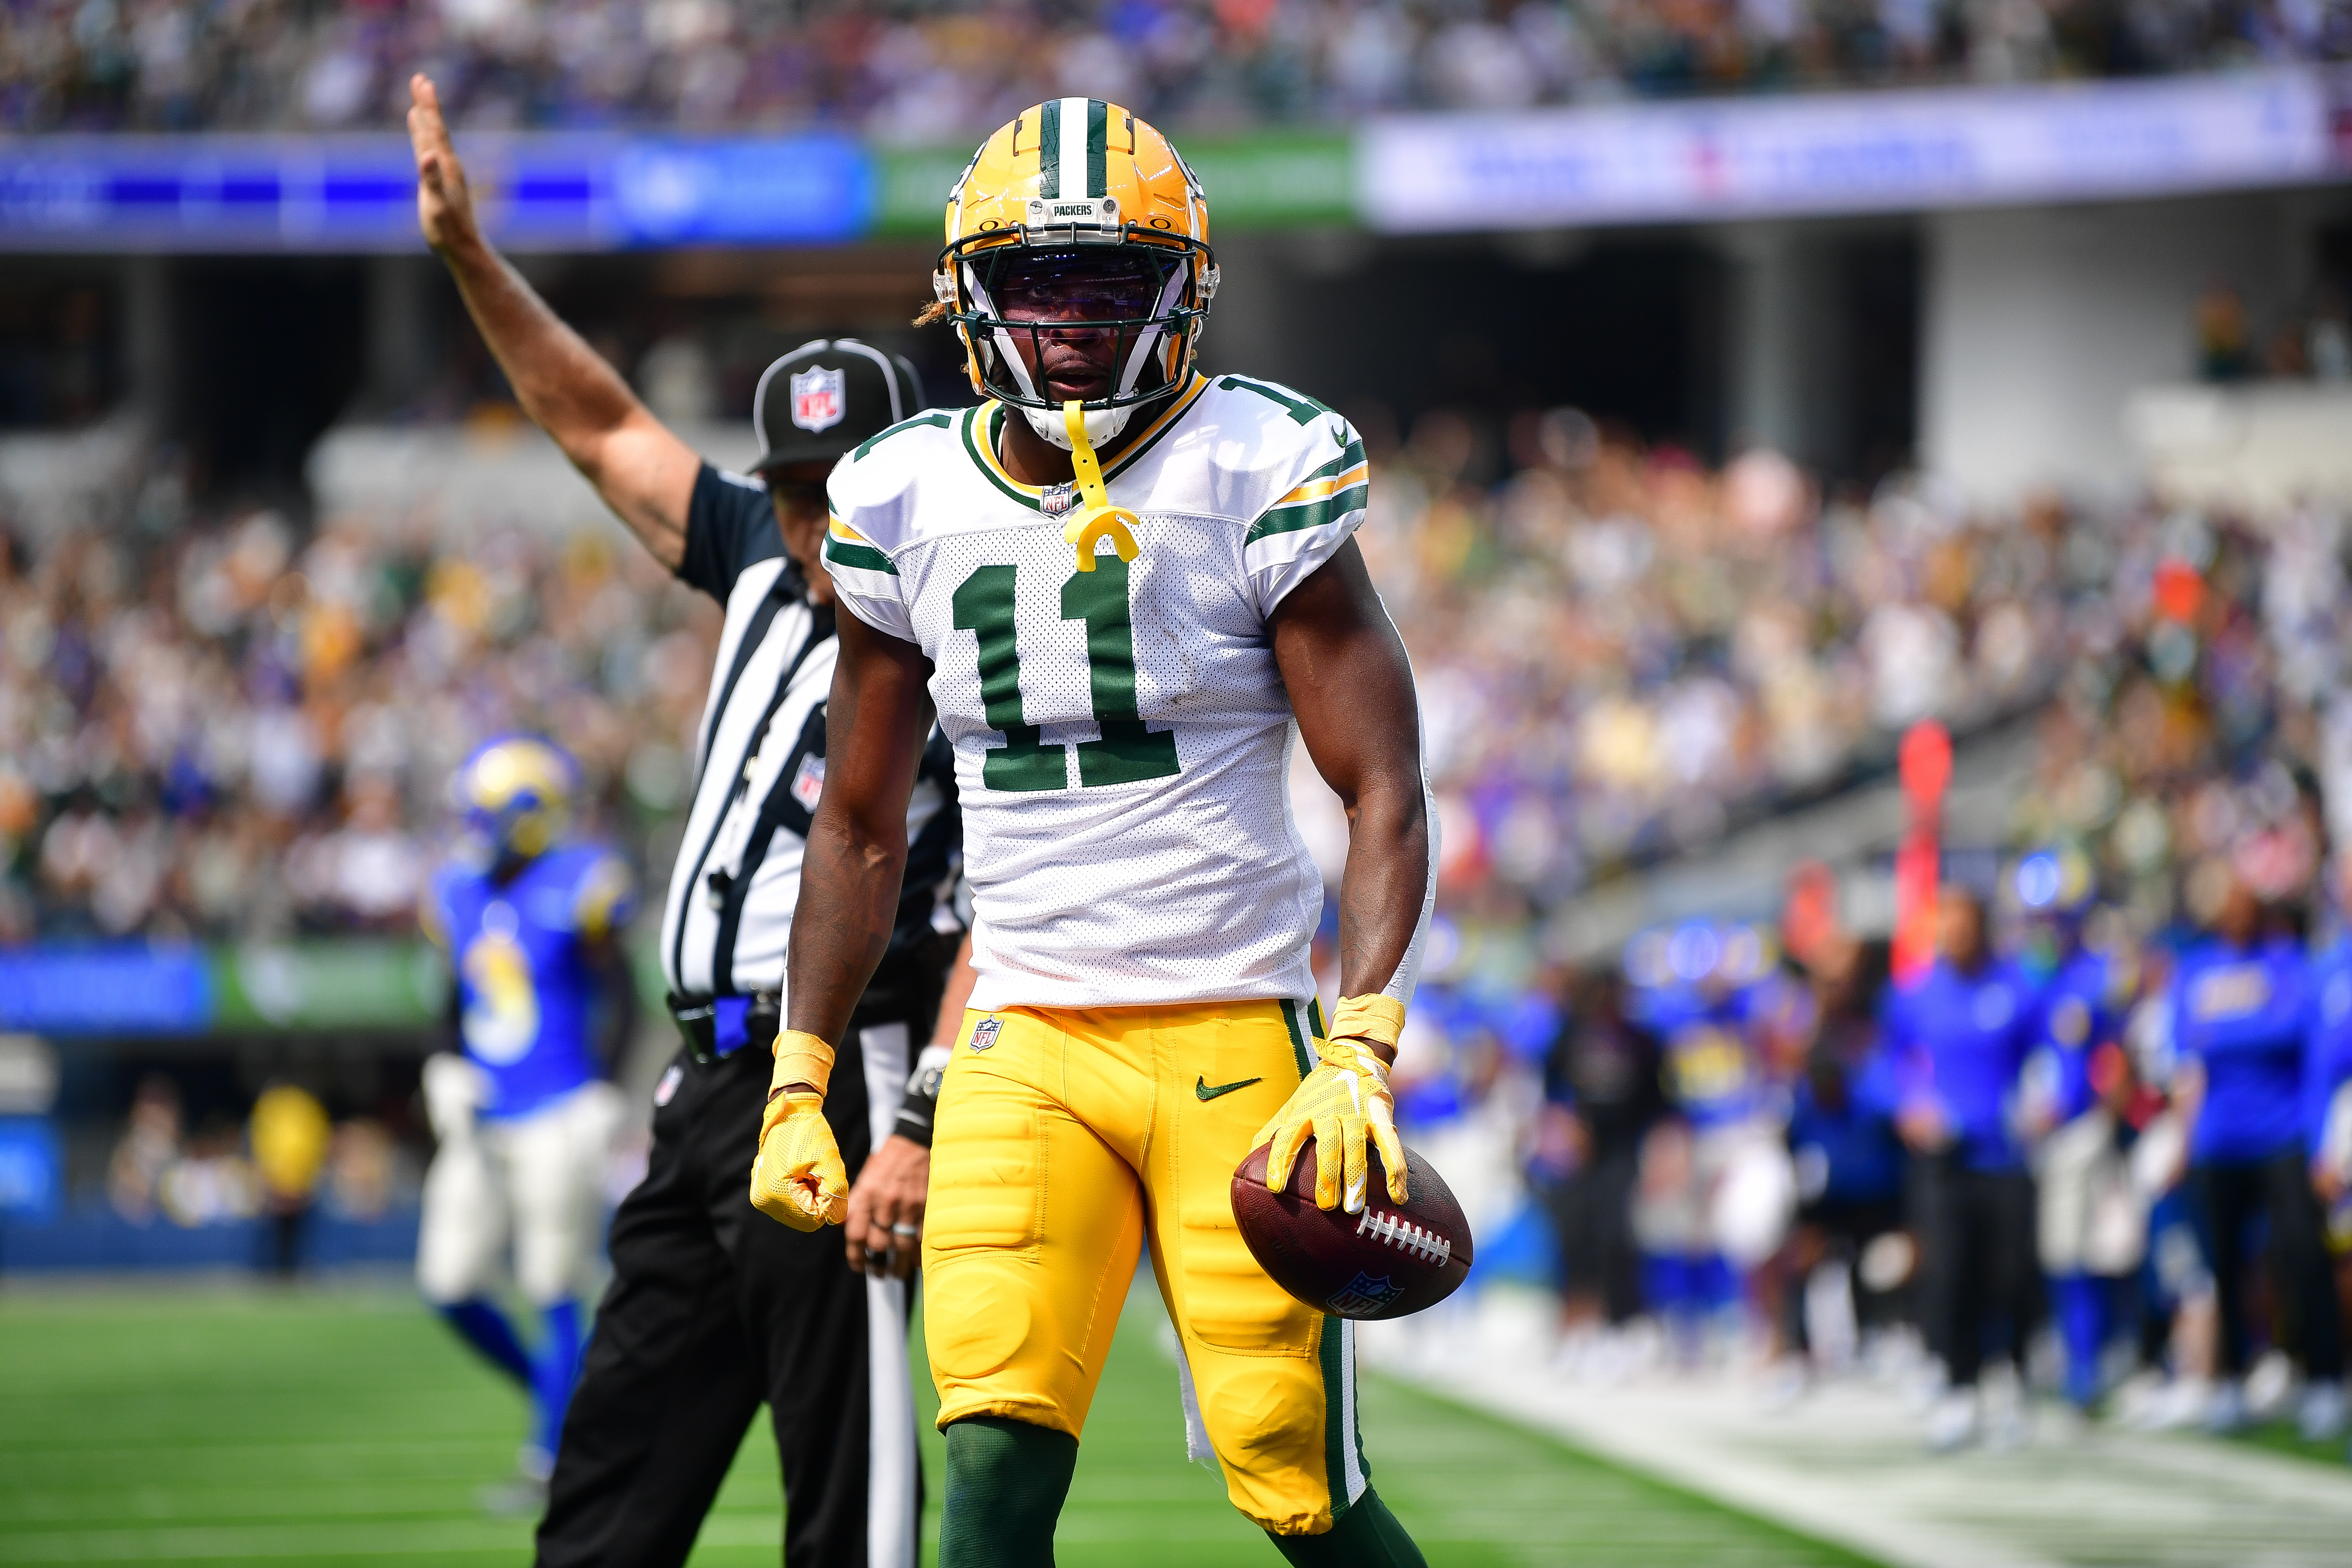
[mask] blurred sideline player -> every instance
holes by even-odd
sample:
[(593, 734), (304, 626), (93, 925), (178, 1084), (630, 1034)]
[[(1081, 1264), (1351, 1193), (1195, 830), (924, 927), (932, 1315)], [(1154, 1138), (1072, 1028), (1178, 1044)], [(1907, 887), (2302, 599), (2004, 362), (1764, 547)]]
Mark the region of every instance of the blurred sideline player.
[[(565, 838), (578, 782), (572, 760), (543, 739), (511, 735), (488, 742), (463, 763), (451, 785), (468, 828), (468, 852), (435, 872), (419, 911), (424, 931), (451, 954), (461, 1054), (436, 1054), (424, 1066), (424, 1094), (438, 1146), (425, 1184), (417, 1265), (420, 1290), (470, 1344), (529, 1391), (535, 1410), (532, 1435), (520, 1458), (525, 1482), (544, 1484), (581, 1361), (583, 1292), (598, 1242), (604, 1171), (623, 1111), (617, 1090), (603, 1078), (594, 1038), (606, 992), (625, 984), (613, 941), (634, 910), (634, 879), (626, 864), (606, 847)], [(512, 1284), (540, 1317), (537, 1349), (530, 1352), (493, 1299), (510, 1251)]]
[(2087, 945), (2084, 929), (2096, 895), (2095, 877), (2087, 857), (2069, 844), (2026, 856), (2015, 868), (2011, 886), (2018, 902), (2047, 947), (2048, 976), (2020, 1088), (2020, 1116), (2026, 1140), (2035, 1145), (2038, 1252), (2051, 1289), (2065, 1358), (2064, 1395), (2077, 1412), (2087, 1414), (2101, 1392), (2100, 1358), (2118, 1325), (2123, 1289), (2146, 1258), (2147, 1205), (2135, 1189), (2125, 1143), (2127, 1129), (2115, 1110), (2129, 1095), (2133, 1075), (2121, 1039), (2123, 1012), (2134, 994), (2137, 969), (2127, 956)]
[[(1983, 899), (1970, 887), (1948, 883), (1937, 893), (1936, 961), (1890, 1001), (1888, 1037), (1898, 1079), (1896, 1128), (1915, 1156), (1920, 1223), (1926, 1248), (1922, 1313), (1930, 1348), (1942, 1360), (1949, 1385), (1929, 1414), (1927, 1442), (1932, 1450), (1948, 1453), (1985, 1436), (2000, 1447), (2014, 1447), (2029, 1435), (2022, 1394), (2026, 1339), (2036, 1316), (2039, 1277), (2033, 1239), (2035, 1194), (2015, 1126), (2016, 1089), (2038, 1021), (2041, 989), (2020, 964), (1997, 958), (1989, 943)], [(1988, 1410), (1979, 1402), (1978, 1382), (1989, 1346), (2017, 1372)]]
[[(1289, 1298), (1254, 1262), (1231, 1218), (1231, 1173), (1262, 1142), (1276, 1185), (1311, 1138), (1319, 1205), (1360, 1213), (1371, 1199), (1368, 1141), (1382, 1151), (1389, 1202), (1405, 1196), (1388, 1077), (1428, 921), (1434, 866), (1411, 668), (1352, 539), (1368, 496), (1363, 444), (1343, 417), (1281, 385), (1193, 369), (1194, 345), (1216, 284), (1202, 188), (1161, 134), (1116, 104), (1073, 97), (1038, 104), (987, 139), (950, 196), (933, 316), (954, 322), (982, 406), (902, 421), (835, 468), (826, 559), (842, 605), (829, 774), (808, 842), (770, 1107), (752, 1183), (760, 1207), (804, 1231), (843, 1217), (843, 1169), (824, 1112), (835, 1051), (886, 940), (906, 853), (904, 813), (935, 714), (954, 745), (979, 978), (940, 1095), (924, 1249), (927, 1337), (948, 1452), (940, 1568), (1045, 1563), (1137, 1254), (1147, 1243), (1181, 1345), (1189, 1436), (1222, 1460), (1230, 1500), (1295, 1563), (1374, 1568), (1424, 1560), (1368, 1484), (1354, 1415), (1353, 1325)], [(1325, 1037), (1308, 962), (1322, 881), (1290, 816), (1286, 786), (1293, 726), (1349, 815), (1349, 847), (1339, 899), (1340, 1001)]]

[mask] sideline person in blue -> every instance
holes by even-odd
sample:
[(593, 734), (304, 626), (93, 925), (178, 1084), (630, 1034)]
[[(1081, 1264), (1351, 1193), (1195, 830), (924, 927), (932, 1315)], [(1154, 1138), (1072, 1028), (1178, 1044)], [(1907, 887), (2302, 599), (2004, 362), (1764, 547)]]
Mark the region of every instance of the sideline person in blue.
[(1950, 1385), (1929, 1414), (1928, 1445), (1938, 1453), (1956, 1449), (1985, 1435), (2004, 1446), (2023, 1440), (2022, 1397), (2007, 1397), (1989, 1415), (1979, 1405), (1978, 1384), (1990, 1338), (2020, 1372), (2019, 1386), (2004, 1395), (2021, 1394), (2025, 1340), (2037, 1306), (2034, 1191), (2015, 1131), (2016, 1097), (2021, 1066), (2034, 1038), (2039, 1005), (2036, 985), (2020, 965), (1995, 960), (1988, 944), (1984, 907), (1976, 891), (1948, 884), (1937, 903), (1937, 958), (1924, 974), (1891, 997), (1888, 1024), (1897, 1085), (1896, 1129), (1916, 1159), (1917, 1215), (1927, 1253), (1922, 1307), (1929, 1343), (1947, 1369)]
[[(579, 1368), (583, 1337), (582, 1298), (601, 1237), (604, 1177), (623, 1108), (604, 1071), (597, 1043), (616, 993), (625, 1017), (626, 979), (614, 941), (634, 910), (634, 879), (626, 863), (604, 846), (566, 838), (579, 777), (570, 756), (540, 738), (513, 734), (487, 742), (458, 769), (451, 789), (467, 824), (467, 848), (433, 876), (419, 915), (424, 931), (452, 956), (459, 1054), (438, 1054), (425, 1063), (425, 1092), (438, 1146), (425, 1181), (417, 1262), (419, 1289), (467, 1342), (530, 1393), (535, 1418), (513, 1506), (536, 1512)], [(528, 1351), (492, 1293), (508, 1278), (541, 1319), (536, 1351)]]
[(2115, 1331), (2125, 1284), (2144, 1258), (2144, 1232), (2126, 1234), (2099, 1223), (2100, 1210), (2124, 1175), (2124, 1129), (2105, 1102), (2109, 1092), (2121, 1092), (2129, 1076), (2119, 1041), (2125, 1010), (2132, 1000), (2137, 965), (2129, 953), (2108, 952), (2086, 943), (2084, 929), (2096, 900), (2096, 879), (2087, 857), (2070, 844), (2028, 855), (2017, 866), (2012, 882), (2049, 976), (2021, 1087), (2023, 1131), (2036, 1148), (2039, 1252), (2052, 1289), (2065, 1359), (2064, 1395), (2078, 1412), (2088, 1413), (2099, 1393), (2099, 1359)]
[(2181, 953), (2168, 994), (2177, 1056), (2174, 1095), (2191, 1131), (2189, 1184), (2216, 1281), (2221, 1321), (2217, 1369), (2221, 1383), (2206, 1421), (2213, 1430), (2234, 1430), (2248, 1420), (2242, 1384), (2251, 1351), (2246, 1275), (2252, 1228), (2258, 1216), (2267, 1220), (2269, 1258), (2279, 1305), (2299, 1329), (2307, 1388), (2302, 1418), (2316, 1437), (2343, 1424), (2341, 1325), (2316, 1199), (2309, 1181), (2304, 1121), (2305, 1048), (2311, 1010), (2306, 955), (2280, 910), (2266, 909), (2242, 877), (2232, 870), (2207, 937)]

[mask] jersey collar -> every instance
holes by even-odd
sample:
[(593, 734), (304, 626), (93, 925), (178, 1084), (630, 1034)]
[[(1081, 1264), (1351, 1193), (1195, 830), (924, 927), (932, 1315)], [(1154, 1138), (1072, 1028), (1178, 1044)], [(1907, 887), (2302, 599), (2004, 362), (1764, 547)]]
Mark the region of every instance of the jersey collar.
[[(992, 399), (968, 411), (960, 422), (960, 435), (965, 450), (977, 468), (1003, 494), (1033, 510), (1042, 510), (1042, 498), (1047, 487), (1029, 485), (1013, 479), (1004, 468), (998, 454), (1005, 406)], [(1124, 450), (1103, 468), (1106, 484), (1118, 478), (1181, 420), (1184, 415), (1198, 402), (1209, 383), (1196, 372), (1184, 390), (1167, 404)]]

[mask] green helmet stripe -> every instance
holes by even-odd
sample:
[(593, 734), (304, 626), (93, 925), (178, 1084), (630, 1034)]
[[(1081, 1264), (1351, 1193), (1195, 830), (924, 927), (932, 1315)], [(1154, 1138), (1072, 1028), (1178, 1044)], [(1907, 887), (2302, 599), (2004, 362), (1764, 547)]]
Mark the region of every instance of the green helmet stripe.
[(1062, 100), (1046, 100), (1042, 107), (1040, 130), (1041, 181), (1039, 195), (1045, 199), (1055, 199), (1061, 195), (1060, 181)]
[(1107, 195), (1107, 130), (1108, 104), (1102, 100), (1089, 99), (1087, 102), (1087, 183), (1085, 194), (1092, 199)]

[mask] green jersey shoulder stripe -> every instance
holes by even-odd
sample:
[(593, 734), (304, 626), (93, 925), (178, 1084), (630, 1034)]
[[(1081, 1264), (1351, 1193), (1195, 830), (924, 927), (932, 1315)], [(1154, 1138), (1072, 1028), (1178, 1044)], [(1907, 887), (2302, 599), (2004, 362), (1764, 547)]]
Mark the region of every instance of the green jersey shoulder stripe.
[(1270, 510), (1251, 525), (1244, 537), (1244, 546), (1276, 535), (1322, 526), (1364, 508), (1368, 503), (1369, 485), (1360, 484), (1315, 500)]
[(824, 542), (824, 556), (828, 564), (898, 576), (897, 569), (887, 555), (874, 547), (829, 537)]
[(950, 428), (954, 421), (950, 414), (934, 411), (903, 420), (882, 430), (857, 447), (853, 455), (853, 460), (862, 460), (881, 443), (894, 436), (917, 427)]

